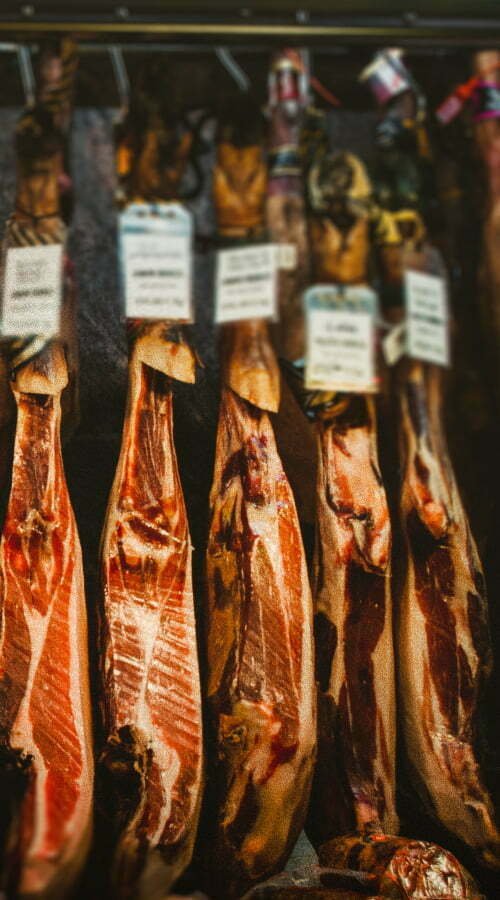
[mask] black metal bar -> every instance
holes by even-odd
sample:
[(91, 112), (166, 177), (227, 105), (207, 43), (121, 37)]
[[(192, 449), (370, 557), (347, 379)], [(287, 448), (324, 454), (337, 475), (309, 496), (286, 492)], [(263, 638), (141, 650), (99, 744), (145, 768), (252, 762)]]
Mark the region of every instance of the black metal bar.
[(116, 22), (64, 20), (5, 20), (0, 18), (0, 39), (30, 40), (42, 35), (66, 33), (70, 32), (76, 35), (92, 36), (94, 40), (128, 40), (142, 36), (151, 40), (166, 39), (173, 41), (187, 39), (196, 44), (257, 40), (266, 44), (284, 41), (313, 45), (317, 43), (373, 43), (386, 45), (395, 42), (406, 44), (425, 42), (437, 43), (441, 46), (459, 45), (466, 47), (481, 45), (500, 46), (500, 19), (494, 19), (476, 24), (472, 21), (463, 22), (440, 20), (438, 24), (433, 20), (413, 25), (375, 24), (300, 24), (247, 22), (243, 23), (211, 22), (184, 22), (134, 21)]

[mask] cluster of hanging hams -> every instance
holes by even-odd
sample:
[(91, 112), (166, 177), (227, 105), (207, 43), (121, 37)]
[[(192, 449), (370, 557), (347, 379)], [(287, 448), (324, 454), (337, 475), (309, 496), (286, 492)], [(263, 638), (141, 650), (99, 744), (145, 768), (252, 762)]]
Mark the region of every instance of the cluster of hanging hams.
[[(258, 319), (225, 325), (220, 341), (221, 389), (206, 559), (206, 593), (197, 628), (192, 580), (192, 549), (174, 439), (175, 382), (194, 383), (197, 360), (184, 328), (167, 321), (131, 322), (127, 404), (119, 459), (108, 507), (101, 548), (102, 597), (99, 609), (100, 715), (104, 739), (97, 764), (108, 793), (99, 791), (99, 809), (113, 837), (108, 896), (138, 900), (165, 899), (195, 856), (204, 888), (214, 899), (252, 897), (480, 898), (480, 891), (452, 854), (431, 843), (397, 837), (396, 736), (400, 734), (414, 785), (435, 818), (488, 865), (500, 867), (500, 837), (475, 750), (478, 697), (490, 663), (484, 578), (446, 448), (441, 413), (443, 382), (438, 367), (404, 359), (390, 375), (402, 478), (398, 503), (405, 542), (399, 580), (392, 578), (391, 517), (378, 454), (379, 405), (372, 395), (306, 391), (298, 363), (303, 353), (302, 291), (309, 283), (364, 284), (375, 256), (391, 295), (400, 287), (404, 253), (418, 262), (426, 230), (416, 202), (397, 187), (398, 170), (421, 166), (415, 91), (410, 88), (382, 113), (392, 121), (392, 144), (381, 143), (374, 188), (360, 160), (349, 154), (330, 154), (321, 140), (305, 167), (306, 100), (302, 56), (289, 50), (272, 60), (269, 153), (245, 109), (220, 120), (213, 188), (220, 243), (228, 247), (267, 239), (296, 245), (296, 266), (279, 274), (280, 327)], [(10, 898), (68, 897), (86, 861), (92, 833), (94, 770), (84, 588), (80, 546), (63, 470), (60, 435), (62, 397), (77, 398), (72, 268), (66, 261), (61, 339), (10, 342), (3, 357), (17, 408), (11, 490), (1, 538), (0, 741), (4, 790), (2, 887)], [(6, 247), (64, 241), (69, 183), (65, 152), (76, 54), (73, 43), (64, 41), (42, 68), (39, 97), (17, 128), (19, 166), (16, 208), (7, 228)], [(195, 157), (200, 134), (140, 84), (117, 134), (117, 169), (123, 203), (180, 200), (182, 178)], [(315, 507), (316, 536), (311, 586), (292, 484), (315, 469), (318, 477), (312, 492), (297, 490), (298, 508)], [(305, 883), (292, 875), (259, 884), (283, 869), (303, 826), (320, 855)]]

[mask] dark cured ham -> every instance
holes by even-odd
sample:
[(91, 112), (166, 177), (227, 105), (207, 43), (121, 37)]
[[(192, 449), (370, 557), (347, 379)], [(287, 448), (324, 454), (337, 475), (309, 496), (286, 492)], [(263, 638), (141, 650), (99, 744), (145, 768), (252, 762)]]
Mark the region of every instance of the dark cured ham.
[(406, 751), (414, 773), (416, 786), (434, 814), (447, 829), (473, 848), (488, 865), (500, 865), (500, 835), (495, 823), (491, 800), (484, 785), (475, 748), (478, 705), (482, 689), (491, 669), (487, 603), (482, 569), (450, 464), (442, 427), (442, 393), (441, 374), (435, 369), (417, 364), (406, 367), (398, 389), (402, 470), (401, 512), (408, 550), (406, 578), (399, 603), (398, 645), (400, 704)]
[[(373, 834), (361, 836), (349, 836), (324, 844), (319, 854), (320, 863), (326, 867), (355, 869), (363, 873), (370, 874), (375, 882), (371, 889), (379, 899), (388, 898), (395, 900), (484, 900), (473, 879), (452, 854), (437, 845), (422, 841)], [(326, 884), (335, 882), (334, 878), (329, 882), (327, 872), (322, 879)]]
[[(392, 384), (396, 395), (402, 480), (400, 510), (406, 546), (406, 570), (398, 603), (398, 617), (396, 625), (400, 722), (414, 783), (426, 807), (448, 830), (472, 847), (486, 864), (500, 864), (500, 837), (494, 819), (492, 804), (481, 775), (476, 748), (477, 722), (481, 692), (491, 667), (487, 603), (481, 566), (448, 454), (442, 416), (444, 402), (443, 377), (440, 368), (403, 360), (396, 370)], [(381, 254), (388, 286), (399, 288), (404, 265), (425, 270), (425, 229), (414, 200), (425, 203), (424, 191), (426, 159), (420, 157), (420, 148), (427, 143), (418, 135), (416, 94), (412, 88), (392, 100), (387, 115), (391, 125), (392, 143), (381, 143), (378, 192), (388, 202), (400, 234), (400, 252), (390, 259)], [(401, 308), (392, 303), (390, 311), (394, 320), (401, 316)]]
[[(131, 333), (127, 408), (118, 465), (109, 502), (102, 543), (103, 606), (101, 612), (102, 680), (102, 711), (107, 744), (101, 759), (118, 800), (114, 825), (118, 833), (111, 874), (113, 896), (138, 900), (162, 900), (191, 860), (198, 821), (203, 783), (203, 752), (202, 719), (192, 577), (192, 548), (173, 435), (173, 382), (194, 383), (196, 360), (179, 327), (164, 321), (135, 323)], [(170, 201), (177, 197), (178, 186), (189, 160), (193, 136), (169, 110), (161, 80), (145, 95), (149, 72), (145, 71), (118, 134), (117, 161), (122, 188), (136, 199)]]
[[(376, 402), (370, 397), (320, 393), (313, 399), (318, 443), (317, 530), (314, 570), (316, 669), (318, 684), (318, 758), (307, 830), (316, 846), (329, 838), (353, 829), (397, 831), (398, 821), (395, 806), (395, 686), (392, 635), (392, 607), (390, 569), (391, 531), (387, 501), (378, 465)], [(329, 156), (311, 170), (309, 187), (312, 205), (311, 237), (315, 262), (315, 277), (318, 282), (360, 282), (365, 280), (372, 233), (370, 185), (360, 161), (349, 155)]]
[(191, 545), (173, 438), (173, 402), (171, 377), (188, 382), (194, 381), (195, 356), (186, 344), (173, 342), (164, 323), (149, 327), (135, 342), (129, 370), (129, 396), (120, 458), (109, 504), (102, 546), (104, 598), (103, 620), (104, 636), (103, 704), (108, 746), (104, 761), (119, 777), (124, 757), (139, 776), (138, 802), (120, 837), (114, 864), (113, 878), (118, 896), (162, 898), (190, 860), (196, 831), (202, 783), (202, 727), (191, 569)]
[(86, 615), (81, 551), (64, 475), (59, 434), (61, 414), (60, 395), (67, 383), (67, 369), (62, 348), (53, 342), (40, 355), (17, 372), (13, 384), (18, 414), (11, 491), (0, 547), (2, 632), (0, 648), (0, 722), (2, 742), (28, 761), (28, 783), (9, 841), (9, 888), (19, 897), (57, 898), (65, 896), (83, 865), (91, 836), (93, 768), (88, 675)]
[[(279, 371), (271, 348), (265, 321), (251, 321), (225, 326), (222, 355), (223, 387), (219, 415), (214, 476), (210, 500), (210, 528), (207, 553), (207, 694), (217, 754), (213, 770), (214, 825), (210, 849), (212, 894), (227, 898), (240, 896), (246, 886), (282, 868), (303, 826), (314, 762), (315, 716), (311, 597), (300, 530), (292, 493), (280, 460), (268, 411), (276, 411), (279, 401)], [(222, 211), (237, 210), (228, 223), (231, 233), (243, 231), (256, 205), (254, 188), (259, 181), (266, 187), (261, 148), (250, 143), (223, 142), (217, 164), (226, 169), (215, 177), (215, 198), (220, 221), (227, 222)], [(264, 193), (261, 189), (258, 211), (262, 223)], [(251, 210), (246, 209), (246, 188), (250, 189)]]
[(317, 660), (316, 669), (319, 687), (319, 750), (310, 831), (318, 840), (334, 826), (336, 832), (382, 826), (389, 831), (397, 829), (398, 822), (394, 807), (394, 760), (395, 704), (389, 574), (391, 531), (386, 498), (378, 466), (374, 400), (360, 397), (357, 403), (351, 399), (331, 423), (318, 425), (319, 458), (317, 516), (317, 548), (315, 562), (315, 628)]

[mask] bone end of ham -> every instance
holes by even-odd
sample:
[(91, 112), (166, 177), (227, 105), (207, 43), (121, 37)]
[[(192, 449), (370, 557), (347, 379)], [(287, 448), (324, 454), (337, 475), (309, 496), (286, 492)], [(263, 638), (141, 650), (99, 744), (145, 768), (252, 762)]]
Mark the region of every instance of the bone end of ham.
[(24, 393), (55, 396), (60, 395), (68, 383), (68, 368), (64, 348), (60, 342), (54, 341), (45, 346), (40, 353), (31, 360), (17, 369), (14, 373), (12, 383), (14, 390)]
[[(11, 491), (0, 545), (2, 628), (0, 648), (0, 725), (6, 750), (26, 760), (27, 782), (12, 825), (9, 843), (11, 871), (17, 897), (50, 900), (65, 896), (78, 876), (88, 851), (92, 822), (93, 762), (88, 671), (86, 614), (81, 551), (65, 479), (60, 444), (60, 397), (56, 387), (65, 383), (66, 369), (62, 349), (54, 343), (38, 358), (17, 373), (14, 389), (18, 410)], [(38, 393), (42, 378), (51, 390)], [(36, 388), (33, 392), (20, 391), (20, 386)]]
[(225, 327), (223, 341), (224, 377), (227, 384), (243, 399), (260, 409), (270, 412), (278, 412), (280, 400), (280, 377), (279, 368), (269, 340), (267, 323), (261, 320), (250, 320)]
[(178, 381), (191, 384), (195, 382), (196, 356), (189, 344), (182, 340), (175, 342), (169, 339), (169, 328), (168, 323), (161, 322), (147, 326), (134, 343), (133, 358), (135, 362), (144, 364)]

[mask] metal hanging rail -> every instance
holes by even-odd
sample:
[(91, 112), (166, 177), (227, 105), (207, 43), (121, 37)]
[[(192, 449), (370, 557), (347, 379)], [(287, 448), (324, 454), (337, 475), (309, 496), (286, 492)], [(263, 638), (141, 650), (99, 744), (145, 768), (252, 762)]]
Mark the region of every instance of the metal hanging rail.
[(243, 15), (244, 9), (238, 15), (226, 16), (201, 15), (197, 17), (158, 14), (154, 19), (130, 12), (127, 7), (117, 7), (114, 17), (70, 14), (63, 17), (37, 14), (34, 7), (27, 4), (21, 7), (25, 14), (14, 16), (0, 12), (0, 40), (32, 40), (41, 35), (69, 33), (99, 41), (127, 42), (141, 37), (149, 41), (166, 40), (174, 42), (185, 40), (196, 44), (258, 41), (265, 44), (287, 42), (314, 46), (327, 43), (415, 44), (424, 42), (441, 46), (471, 47), (483, 44), (500, 46), (500, 18), (451, 18), (421, 17), (416, 14), (404, 13), (399, 16), (314, 16), (303, 10), (292, 16), (280, 16)]

